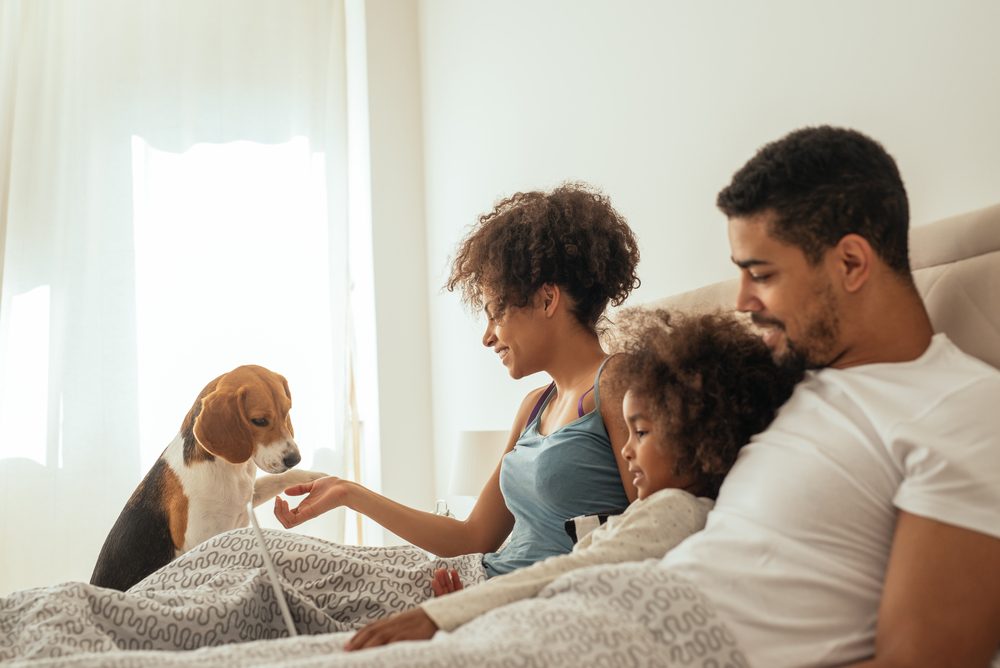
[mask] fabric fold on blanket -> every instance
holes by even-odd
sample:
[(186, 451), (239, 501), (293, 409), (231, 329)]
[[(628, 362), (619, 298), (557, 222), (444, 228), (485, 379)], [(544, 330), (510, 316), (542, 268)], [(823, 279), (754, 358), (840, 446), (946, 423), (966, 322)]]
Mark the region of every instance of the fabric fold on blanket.
[[(157, 571), (124, 593), (79, 582), (17, 592), (0, 600), (0, 661), (72, 655), (81, 652), (128, 650), (187, 650), (210, 646), (284, 637), (286, 632), (275, 596), (249, 528), (220, 534)], [(486, 579), (479, 554), (440, 560), (412, 546), (379, 548), (347, 546), (284, 531), (268, 530), (265, 534), (297, 628), (306, 635), (355, 630), (370, 622), (410, 608), (432, 596), (430, 582), (435, 568), (456, 568), (464, 580), (474, 585)]]

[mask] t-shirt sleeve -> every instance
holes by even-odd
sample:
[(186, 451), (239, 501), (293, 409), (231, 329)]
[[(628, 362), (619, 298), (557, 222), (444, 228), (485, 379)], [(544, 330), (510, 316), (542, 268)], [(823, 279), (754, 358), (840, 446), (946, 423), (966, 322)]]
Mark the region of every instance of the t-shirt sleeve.
[(710, 503), (678, 490), (666, 490), (670, 492), (651, 496), (644, 502), (636, 502), (621, 516), (615, 517), (586, 536), (571, 553), (549, 558), (525, 568), (493, 578), (481, 584), (421, 603), (421, 607), (440, 629), (449, 631), (494, 608), (535, 595), (560, 575), (576, 569), (594, 565), (659, 558), (689, 535), (703, 528)]
[(893, 456), (902, 468), (904, 479), (893, 499), (894, 506), (907, 512), (1000, 538), (1000, 376), (991, 374), (952, 394), (925, 414), (899, 428), (892, 440)]

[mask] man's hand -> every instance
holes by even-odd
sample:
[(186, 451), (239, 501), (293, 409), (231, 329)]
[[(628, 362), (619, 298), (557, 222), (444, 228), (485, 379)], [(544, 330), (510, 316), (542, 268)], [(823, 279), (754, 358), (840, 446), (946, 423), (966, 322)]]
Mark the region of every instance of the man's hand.
[(307, 494), (306, 498), (295, 508), (290, 508), (287, 502), (280, 497), (275, 497), (274, 514), (285, 528), (291, 528), (334, 508), (346, 505), (347, 494), (352, 483), (333, 476), (327, 476), (314, 481), (295, 485), (284, 490), (284, 494), (292, 496)]
[(439, 597), (465, 588), (457, 571), (458, 570), (441, 568), (435, 571), (431, 584), (435, 597)]
[(345, 646), (346, 651), (351, 651), (379, 646), (398, 641), (409, 640), (426, 640), (431, 638), (438, 629), (437, 625), (431, 619), (419, 606), (408, 611), (395, 614), (389, 617), (372, 623), (359, 630), (348, 642)]

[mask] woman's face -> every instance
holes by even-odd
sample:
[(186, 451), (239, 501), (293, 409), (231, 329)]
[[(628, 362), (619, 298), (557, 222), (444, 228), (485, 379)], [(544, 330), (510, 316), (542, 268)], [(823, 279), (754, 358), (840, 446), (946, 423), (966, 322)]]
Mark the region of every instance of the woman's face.
[(544, 352), (547, 348), (546, 323), (544, 303), (536, 294), (536, 299), (523, 308), (507, 307), (501, 315), (496, 314), (496, 299), (488, 299), (484, 308), (487, 320), (486, 329), (482, 338), (483, 345), (494, 350), (512, 378), (518, 379), (539, 371), (543, 369)]
[(674, 473), (676, 458), (661, 425), (653, 419), (648, 399), (629, 390), (623, 396), (623, 414), (628, 425), (629, 437), (621, 452), (628, 463), (629, 470), (634, 476), (633, 482), (637, 490), (639, 499), (643, 499), (660, 490), (667, 488), (683, 488), (689, 484), (688, 476), (679, 476)]

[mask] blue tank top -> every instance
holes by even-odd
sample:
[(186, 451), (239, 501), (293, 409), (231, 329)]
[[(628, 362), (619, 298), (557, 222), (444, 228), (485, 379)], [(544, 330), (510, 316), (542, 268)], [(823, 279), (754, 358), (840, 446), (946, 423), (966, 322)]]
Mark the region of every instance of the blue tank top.
[(500, 488), (508, 508), (516, 520), (509, 541), (500, 551), (483, 555), (483, 564), (488, 577), (509, 572), (549, 557), (569, 553), (574, 545), (564, 529), (565, 520), (581, 515), (594, 514), (628, 506), (616, 459), (600, 411), (599, 379), (604, 367), (603, 362), (595, 377), (594, 389), (595, 409), (545, 436), (538, 433), (541, 414), (555, 392), (551, 391), (527, 425), (511, 452), (503, 457), (500, 474)]

